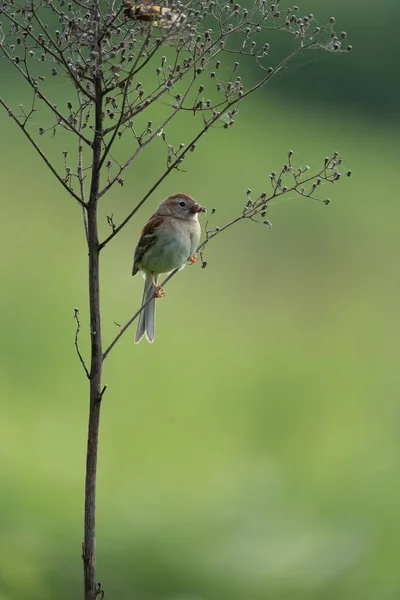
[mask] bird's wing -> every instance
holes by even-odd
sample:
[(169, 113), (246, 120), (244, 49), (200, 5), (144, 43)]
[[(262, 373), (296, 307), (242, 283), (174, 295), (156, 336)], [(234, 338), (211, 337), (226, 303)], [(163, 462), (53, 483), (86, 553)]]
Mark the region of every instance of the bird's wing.
[(154, 232), (163, 224), (165, 217), (161, 216), (153, 215), (146, 224), (141, 232), (141, 236), (135, 250), (133, 268), (132, 273), (133, 277), (139, 270), (140, 268), (140, 263), (146, 251), (153, 245), (157, 238)]

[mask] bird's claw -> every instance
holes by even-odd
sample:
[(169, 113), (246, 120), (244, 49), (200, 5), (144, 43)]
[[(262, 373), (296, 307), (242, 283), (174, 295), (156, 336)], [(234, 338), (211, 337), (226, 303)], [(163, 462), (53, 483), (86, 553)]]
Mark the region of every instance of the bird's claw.
[(197, 253), (195, 253), (195, 255), (194, 253), (191, 257), (190, 256), (188, 261), (190, 265), (191, 265), (195, 264), (198, 260)]
[(162, 298), (165, 296), (165, 292), (164, 288), (160, 285), (154, 285), (154, 289), (155, 297), (158, 298)]

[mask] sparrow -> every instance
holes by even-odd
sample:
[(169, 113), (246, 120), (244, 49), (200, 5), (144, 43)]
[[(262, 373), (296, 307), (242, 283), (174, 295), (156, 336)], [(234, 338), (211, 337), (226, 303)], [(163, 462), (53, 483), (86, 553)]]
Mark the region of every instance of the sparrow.
[(141, 236), (134, 252), (134, 257), (132, 275), (140, 271), (145, 279), (142, 306), (146, 304), (139, 317), (135, 339), (136, 344), (145, 336), (150, 343), (154, 342), (155, 336), (155, 299), (164, 295), (163, 287), (157, 285), (158, 276), (162, 273), (168, 274), (177, 269), (182, 270), (186, 263), (194, 264), (197, 260), (196, 251), (199, 243), (201, 230), (198, 218), (198, 214), (207, 210), (188, 195), (183, 193), (177, 193), (169, 197), (160, 204), (154, 214), (142, 229)]

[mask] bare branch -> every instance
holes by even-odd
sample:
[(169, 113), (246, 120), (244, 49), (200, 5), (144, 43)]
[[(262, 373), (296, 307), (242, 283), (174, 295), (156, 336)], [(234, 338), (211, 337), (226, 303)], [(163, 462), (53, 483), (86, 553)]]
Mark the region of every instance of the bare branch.
[[(81, 200), (85, 203), (85, 194), (84, 181), (85, 177), (83, 173), (83, 148), (80, 139), (78, 139), (78, 161), (77, 174), (79, 183)], [(81, 99), (79, 90), (77, 90), (78, 102), (79, 109), (78, 110), (79, 116), (78, 131), (81, 132), (83, 127), (83, 121), (84, 115), (83, 104)], [(87, 217), (87, 213), (86, 208), (82, 208), (82, 215), (84, 226), (86, 240), (88, 245), (89, 243), (88, 222)]]
[(25, 60), (26, 73), (21, 67), (20, 64), (15, 62), (11, 56), (4, 47), (2, 49), (5, 55), (11, 63), (31, 86), (35, 94), (39, 99), (43, 100), (48, 107), (58, 118), (66, 127), (74, 133), (80, 138), (89, 146), (91, 146), (91, 142), (78, 130), (73, 126), (71, 122), (62, 115), (55, 105), (50, 102), (47, 98), (40, 90), (38, 85), (38, 81), (33, 79), (30, 75), (28, 69), (27, 64)]
[(80, 325), (79, 314), (79, 309), (75, 307), (74, 312), (74, 318), (76, 321), (77, 327), (76, 325), (75, 340), (75, 346), (77, 354), (83, 368), (88, 379), (90, 379), (90, 375), (85, 362), (79, 348), (79, 335), (81, 324)]
[(86, 205), (73, 190), (70, 186), (68, 186), (52, 164), (47, 157), (40, 148), (27, 130), (25, 126), (18, 119), (14, 114), (10, 108), (2, 98), (0, 98), (0, 104), (4, 107), (8, 114), (23, 132), (29, 141), (46, 164), (47, 166), (61, 184), (66, 190), (82, 207), (86, 208)]

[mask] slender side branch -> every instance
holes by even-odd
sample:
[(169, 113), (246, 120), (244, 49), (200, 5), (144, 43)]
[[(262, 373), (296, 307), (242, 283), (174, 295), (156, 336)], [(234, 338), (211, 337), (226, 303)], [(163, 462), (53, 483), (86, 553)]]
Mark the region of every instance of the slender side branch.
[(75, 307), (74, 312), (74, 320), (75, 318), (77, 324), (76, 328), (75, 337), (75, 346), (77, 354), (83, 368), (88, 379), (90, 379), (90, 375), (85, 362), (81, 353), (79, 346), (79, 336), (81, 324), (80, 325), (79, 314), (79, 309)]
[[(80, 139), (78, 139), (78, 160), (77, 173), (79, 184), (81, 198), (84, 203), (85, 201), (85, 191), (83, 169), (83, 149), (82, 144)], [(79, 107), (79, 118), (78, 131), (81, 132), (83, 127), (83, 120), (84, 112), (82, 108), (83, 105), (79, 90), (77, 90), (78, 103)], [(87, 212), (86, 208), (82, 207), (82, 215), (84, 226), (86, 240), (89, 245), (88, 220)]]
[[(181, 104), (176, 107), (173, 110), (170, 114), (149, 137), (149, 138), (145, 140), (121, 167), (116, 175), (99, 193), (99, 198), (101, 198), (113, 185), (121, 176), (121, 175), (125, 170), (145, 147), (156, 137), (161, 133), (167, 124), (171, 121), (181, 108)], [(154, 187), (146, 196), (135, 208), (133, 212), (128, 215), (129, 218), (123, 222), (120, 226), (115, 229), (114, 233), (117, 234), (136, 212), (154, 190)], [(182, 102), (183, 103), (193, 86), (195, 80), (194, 78), (189, 85), (183, 97)], [(100, 244), (100, 250), (110, 241), (110, 236)], [(175, 167), (179, 159), (177, 159), (171, 166), (165, 176)], [(161, 179), (159, 183), (161, 183)]]
[(0, 103), (5, 109), (13, 120), (23, 132), (42, 159), (50, 170), (65, 189), (81, 206), (86, 208), (86, 203), (82, 201), (76, 193), (66, 183), (46, 156), (42, 151), (33, 138), (29, 133), (24, 125), (18, 119), (14, 114), (11, 109), (1, 97), (0, 99)]

